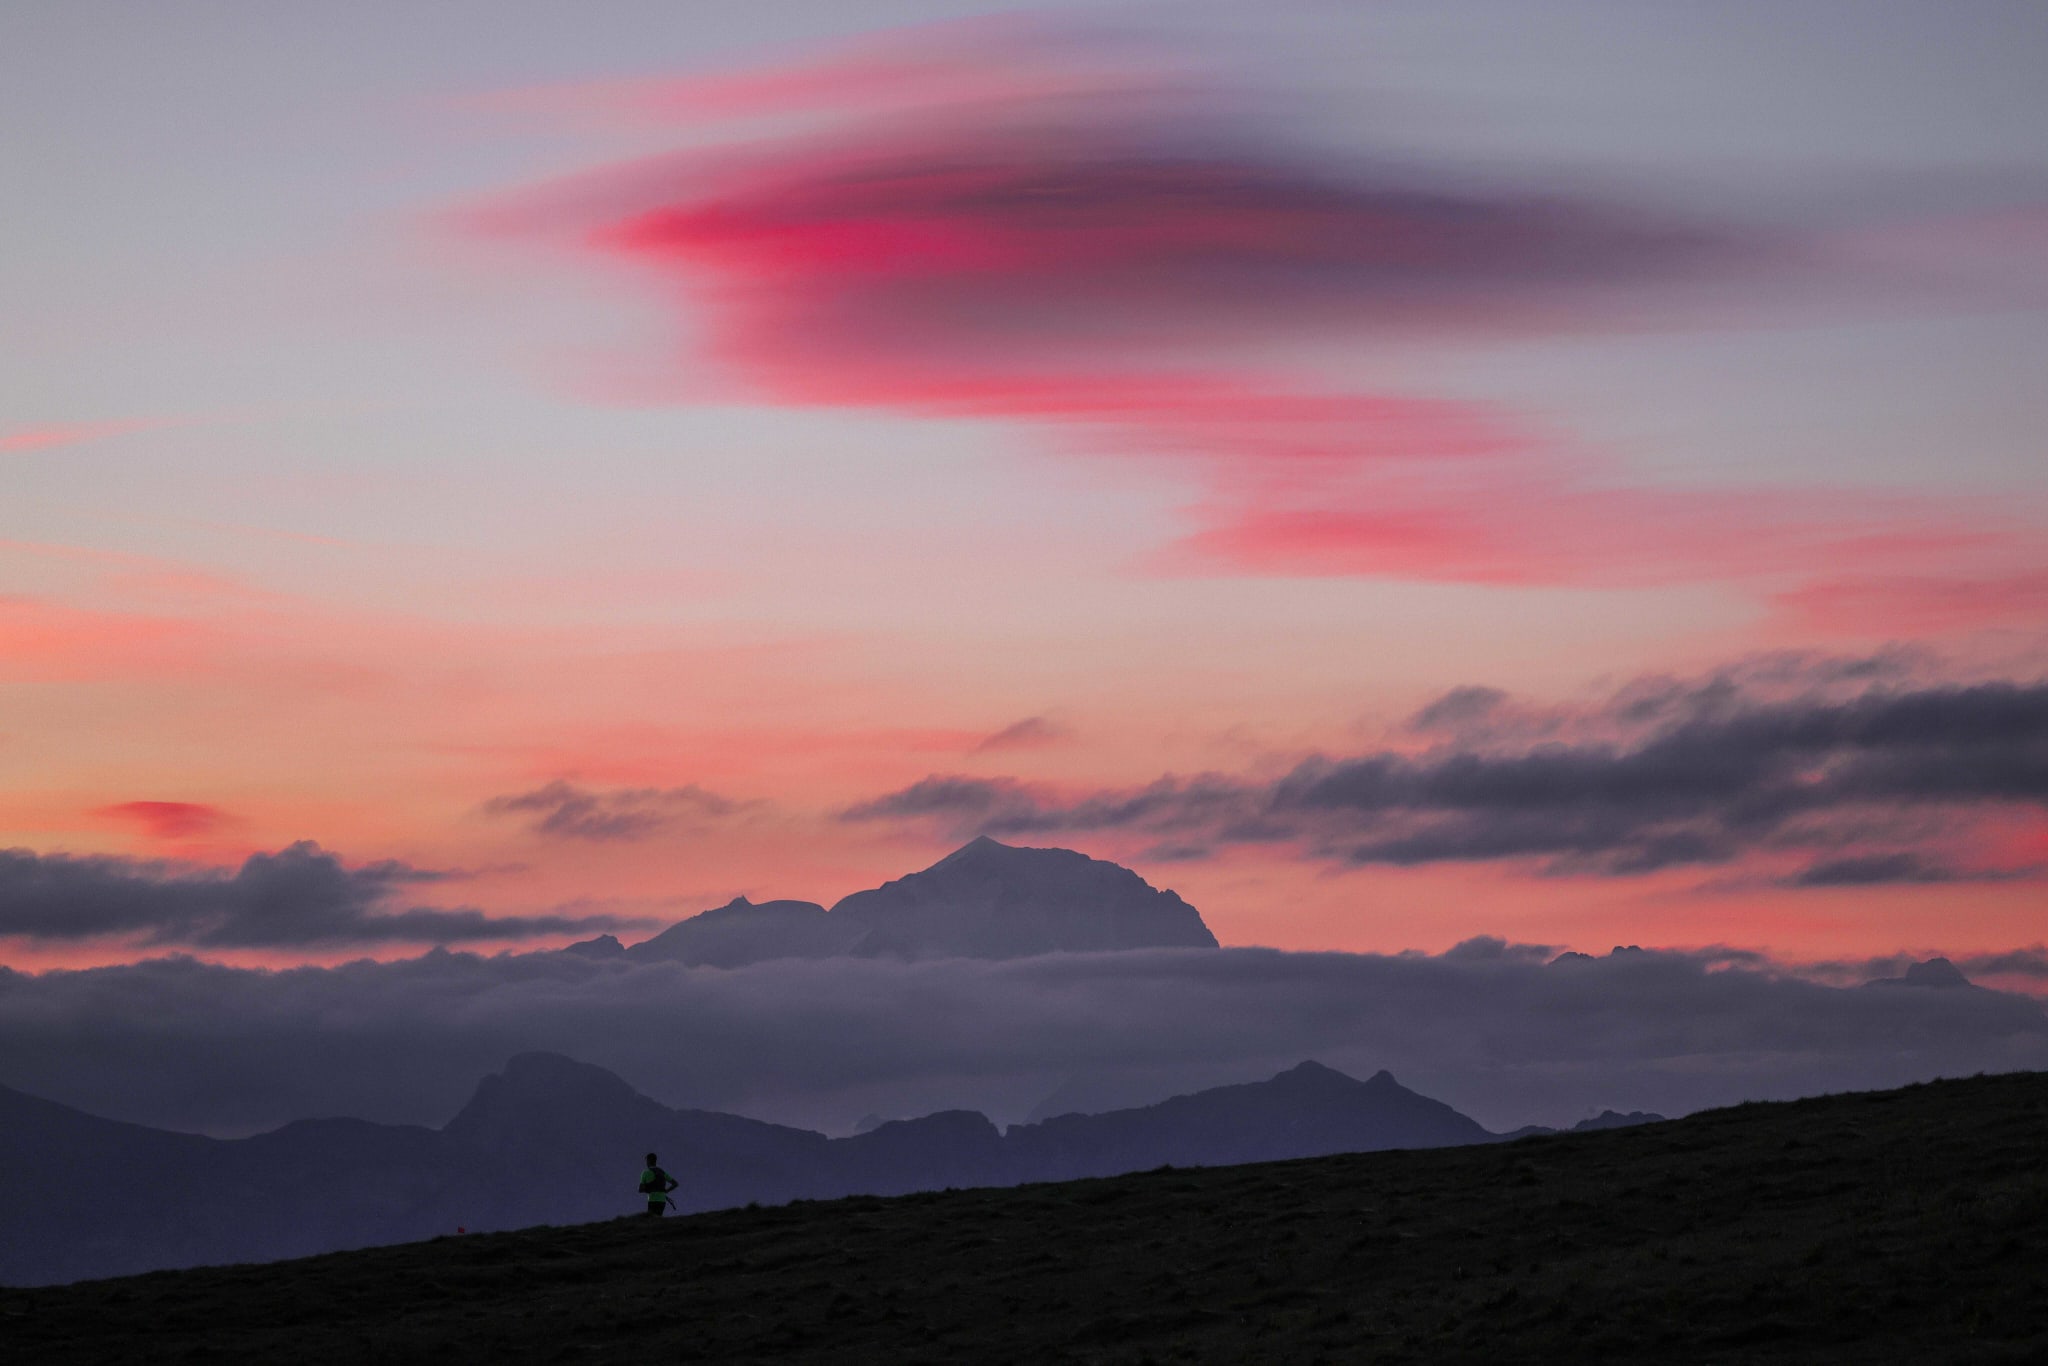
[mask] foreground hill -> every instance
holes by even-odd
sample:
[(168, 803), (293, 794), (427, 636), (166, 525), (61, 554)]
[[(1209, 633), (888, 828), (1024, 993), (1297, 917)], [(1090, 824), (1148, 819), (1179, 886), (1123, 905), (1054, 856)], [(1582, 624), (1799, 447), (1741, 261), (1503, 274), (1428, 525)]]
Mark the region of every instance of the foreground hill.
[[(1218, 1088), (1139, 1109), (1055, 1119), (1002, 1132), (978, 1112), (954, 1111), (893, 1122), (844, 1139), (718, 1112), (666, 1108), (606, 1070), (554, 1054), (528, 1053), (481, 1081), (469, 1103), (441, 1130), (340, 1119), (304, 1120), (253, 1138), (224, 1141), (121, 1124), (0, 1087), (0, 1284), (41, 1284), (211, 1263), (267, 1260), (423, 1238), (439, 1233), (585, 1222), (632, 1210), (642, 1154), (653, 1148), (685, 1183), (674, 1197), (682, 1212), (746, 1204), (1063, 1179), (1175, 1165), (1215, 1165), (1329, 1153), (1492, 1141), (1495, 1136), (1448, 1106), (1405, 1089), (1384, 1071), (1365, 1083), (1309, 1062), (1262, 1083)], [(112, 1188), (120, 1194), (118, 1218), (97, 1217), (96, 1192)]]
[(1074, 1183), (817, 1203), (460, 1238), (255, 1267), (169, 1273), (41, 1290), (0, 1291), (0, 1339), (32, 1361), (845, 1362), (1656, 1362), (1986, 1363), (2048, 1360), (2048, 1074), (2018, 1074), (1704, 1113), (1680, 1121), (1475, 1147), (1344, 1156), (1200, 1171), (1168, 1170)]

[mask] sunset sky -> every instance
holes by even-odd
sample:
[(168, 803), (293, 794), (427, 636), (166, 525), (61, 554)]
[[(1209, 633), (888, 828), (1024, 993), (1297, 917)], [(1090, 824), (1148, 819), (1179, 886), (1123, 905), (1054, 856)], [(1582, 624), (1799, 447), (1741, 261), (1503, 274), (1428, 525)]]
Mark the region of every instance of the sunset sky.
[(28, 0), (0, 17), (0, 959), (23, 970), (181, 953), (250, 966), (637, 937), (738, 894), (830, 901), (927, 864), (976, 833), (1114, 858), (1189, 899), (1225, 945), (1435, 953), (1478, 934), (1562, 948), (1731, 945), (1802, 963), (2038, 946), (2048, 914), (2048, 9), (2029, 0), (1067, 5), (1000, 12), (930, 0), (282, 5)]

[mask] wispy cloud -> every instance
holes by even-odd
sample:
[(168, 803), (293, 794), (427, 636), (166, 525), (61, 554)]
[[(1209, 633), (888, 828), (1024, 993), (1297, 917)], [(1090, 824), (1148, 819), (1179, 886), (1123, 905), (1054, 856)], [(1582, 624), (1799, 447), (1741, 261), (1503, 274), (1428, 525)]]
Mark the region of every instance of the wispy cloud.
[(989, 735), (974, 747), (975, 753), (987, 753), (1018, 749), (1038, 748), (1061, 743), (1072, 735), (1068, 728), (1044, 716), (1033, 716), (1025, 718)]
[(2039, 876), (2040, 868), (1986, 862), (1971, 833), (1983, 815), (2002, 812), (2039, 822), (2048, 811), (2048, 683), (2005, 681), (1900, 686), (1857, 679), (1856, 667), (1816, 662), (1797, 696), (1772, 696), (1768, 670), (1690, 681), (1644, 680), (1585, 712), (1517, 712), (1503, 693), (1457, 689), (1418, 713), (1409, 728), (1438, 735), (1432, 748), (1311, 757), (1275, 780), (1232, 775), (1166, 776), (1137, 787), (1078, 791), (1006, 779), (940, 774), (847, 808), (842, 819), (933, 824), (953, 835), (1125, 831), (1153, 837), (1180, 858), (1233, 843), (1293, 844), (1310, 858), (1351, 866), (1523, 860), (1557, 873), (1636, 875), (1675, 867), (1800, 861), (1782, 880), (1801, 889)]
[(644, 840), (679, 826), (701, 826), (740, 811), (744, 805), (695, 785), (665, 788), (650, 787), (590, 789), (558, 779), (532, 791), (492, 798), (482, 808), (489, 815), (526, 817), (535, 833), (553, 837), (599, 842)]
[(133, 418), (44, 424), (16, 428), (0, 433), (0, 454), (32, 452), (79, 445), (124, 435), (184, 425), (191, 419), (173, 418)]
[(64, 681), (121, 677), (157, 677), (209, 672), (218, 668), (221, 655), (235, 634), (215, 624), (186, 618), (92, 609), (37, 598), (0, 596), (0, 677), (12, 681)]
[(2004, 880), (2041, 871), (2037, 869), (1994, 870), (1963, 870), (1917, 853), (1903, 851), (1857, 855), (1823, 860), (1805, 868), (1785, 883), (1793, 887), (1852, 887), (1906, 884), (1940, 884), (1961, 882)]
[(1989, 976), (2009, 976), (2048, 980), (2048, 948), (2037, 944), (2031, 947), (1996, 953), (1969, 955), (1958, 959), (1958, 965), (1967, 973)]
[(2001, 574), (1876, 575), (1855, 579), (1823, 578), (1774, 595), (1773, 602), (1797, 630), (1810, 633), (1881, 635), (1919, 635), (2004, 622), (2048, 622), (2048, 570)]

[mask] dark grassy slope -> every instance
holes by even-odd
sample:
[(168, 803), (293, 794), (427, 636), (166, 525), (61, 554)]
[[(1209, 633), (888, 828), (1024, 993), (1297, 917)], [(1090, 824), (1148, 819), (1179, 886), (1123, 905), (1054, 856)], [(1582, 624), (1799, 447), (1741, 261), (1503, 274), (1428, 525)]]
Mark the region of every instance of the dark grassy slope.
[(180, 1272), (0, 1294), (0, 1351), (34, 1362), (219, 1361), (1355, 1362), (1981, 1362), (2048, 1360), (2048, 1074), (2018, 1074), (1708, 1113), (1664, 1124), (1478, 1147), (1367, 1154), (1007, 1189), (840, 1201), (453, 1239), (262, 1266)]

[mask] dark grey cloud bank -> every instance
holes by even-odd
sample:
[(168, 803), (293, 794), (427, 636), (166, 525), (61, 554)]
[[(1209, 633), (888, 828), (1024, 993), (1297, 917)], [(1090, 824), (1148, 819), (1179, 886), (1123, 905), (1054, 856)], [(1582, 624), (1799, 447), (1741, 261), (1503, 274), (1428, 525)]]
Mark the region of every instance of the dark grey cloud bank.
[(1861, 855), (1825, 860), (1811, 865), (1780, 884), (1793, 887), (1848, 887), (1890, 884), (1934, 884), (2013, 880), (2034, 870), (1961, 870), (1914, 853), (1897, 853)]
[[(1479, 939), (1437, 956), (1288, 953), (1262, 949), (1148, 950), (990, 961), (783, 960), (730, 970), (541, 953), (487, 957), (438, 951), (404, 962), (263, 972), (171, 959), (78, 972), (0, 973), (0, 1082), (113, 1117), (173, 1127), (243, 1132), (318, 1113), (439, 1124), (461, 1104), (478, 1077), (524, 1049), (556, 1050), (612, 1069), (657, 1098), (843, 1131), (861, 1114), (905, 1115), (962, 1105), (1014, 1122), (1062, 1086), (1127, 1103), (1268, 1075), (1310, 1057), (1360, 1076), (1381, 1068), (1497, 1129), (1529, 1122), (1568, 1123), (1604, 1107), (1677, 1114), (1717, 1103), (1894, 1084), (1937, 1075), (2048, 1066), (2048, 1019), (2034, 999), (1989, 990), (1832, 986), (1782, 972), (1753, 954), (1626, 951), (1591, 959)], [(2040, 948), (2017, 955), (2038, 971)]]
[(1899, 660), (1865, 661), (1767, 661), (1690, 682), (1639, 680), (1596, 707), (1577, 711), (1520, 709), (1496, 689), (1459, 688), (1423, 709), (1405, 729), (1437, 741), (1430, 747), (1311, 757), (1272, 781), (1222, 774), (1162, 778), (1145, 786), (1072, 794), (1005, 778), (937, 775), (845, 810), (843, 820), (932, 823), (957, 836), (1126, 831), (1157, 837), (1159, 856), (1200, 857), (1232, 843), (1294, 843), (1312, 857), (1346, 865), (1415, 865), (1447, 861), (1530, 860), (1549, 872), (1629, 875), (1688, 865), (1722, 865), (1759, 854), (1794, 864), (1780, 882), (1797, 888), (2037, 877), (2041, 869), (1987, 864), (1969, 844), (1970, 824), (1988, 812), (2048, 808), (2048, 682), (1901, 683)]
[(48, 943), (131, 937), (146, 946), (183, 945), (201, 948), (315, 948), (393, 943), (436, 944), (517, 940), (617, 927), (628, 923), (609, 916), (486, 916), (480, 909), (390, 906), (406, 887), (460, 876), (386, 861), (351, 868), (312, 842), (298, 842), (276, 852), (252, 854), (237, 871), (195, 870), (149, 861), (0, 850), (0, 937), (20, 937)]

